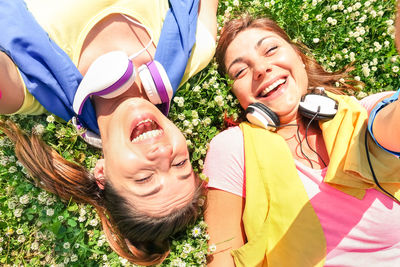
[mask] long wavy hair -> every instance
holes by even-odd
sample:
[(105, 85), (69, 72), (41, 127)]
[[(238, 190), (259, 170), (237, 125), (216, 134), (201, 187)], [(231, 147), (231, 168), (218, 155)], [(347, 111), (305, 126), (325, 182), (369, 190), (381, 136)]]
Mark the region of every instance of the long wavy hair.
[[(339, 71), (335, 72), (327, 72), (315, 59), (310, 56), (309, 49), (304, 45), (293, 42), (284, 30), (274, 21), (268, 18), (255, 18), (247, 14), (227, 22), (222, 29), (216, 50), (216, 60), (218, 64), (218, 70), (221, 75), (226, 75), (225, 57), (226, 51), (231, 42), (234, 40), (239, 33), (247, 29), (256, 28), (268, 30), (278, 35), (291, 45), (300, 56), (305, 66), (308, 76), (308, 83), (310, 87), (315, 87), (320, 86), (331, 92), (338, 94), (344, 94), (344, 90), (349, 89), (356, 91), (358, 89), (354, 86), (362, 83), (349, 78), (349, 72), (354, 69), (350, 65)], [(339, 86), (335, 86), (335, 83), (343, 78), (345, 82), (341, 82)]]
[(107, 182), (103, 191), (99, 188), (93, 175), (86, 169), (80, 165), (65, 159), (41, 140), (37, 135), (27, 135), (13, 122), (9, 120), (0, 120), (0, 130), (9, 137), (15, 145), (15, 154), (39, 186), (46, 190), (56, 194), (63, 199), (68, 201), (72, 199), (77, 202), (90, 204), (95, 208), (101, 220), (103, 230), (112, 249), (119, 255), (136, 264), (143, 265), (152, 265), (162, 262), (169, 253), (169, 237), (182, 230), (190, 224), (195, 222), (199, 214), (198, 200), (203, 193), (203, 187), (200, 183), (191, 202), (184, 207), (173, 211), (168, 216), (158, 217), (152, 217), (137, 210), (133, 204), (118, 194), (118, 192)]

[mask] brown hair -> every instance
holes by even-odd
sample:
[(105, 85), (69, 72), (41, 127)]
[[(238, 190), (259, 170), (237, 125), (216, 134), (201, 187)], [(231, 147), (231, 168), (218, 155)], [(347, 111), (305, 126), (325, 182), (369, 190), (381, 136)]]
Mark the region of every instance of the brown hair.
[[(225, 54), (228, 47), (238, 34), (246, 29), (257, 28), (268, 30), (273, 32), (282, 38), (292, 46), (302, 59), (308, 75), (308, 82), (310, 87), (322, 86), (327, 90), (337, 94), (343, 94), (344, 89), (358, 90), (351, 84), (360, 84), (358, 82), (348, 78), (348, 73), (354, 69), (351, 67), (347, 67), (340, 71), (334, 72), (326, 72), (323, 68), (316, 60), (305, 54), (310, 54), (308, 48), (301, 44), (294, 43), (283, 29), (274, 21), (268, 18), (254, 18), (247, 14), (246, 14), (241, 17), (230, 21), (226, 23), (221, 31), (221, 33), (216, 50), (216, 60), (218, 64), (218, 70), (222, 76), (226, 74), (225, 59)], [(345, 79), (346, 83), (341, 83), (341, 87), (336, 87), (335, 84), (341, 78)]]
[(128, 201), (119, 195), (110, 183), (106, 183), (103, 191), (98, 187), (94, 177), (89, 171), (80, 165), (69, 161), (60, 156), (56, 151), (48, 146), (36, 135), (29, 136), (22, 132), (16, 124), (9, 120), (5, 121), (0, 120), (0, 128), (11, 140), (15, 145), (15, 154), (39, 186), (55, 194), (68, 201), (72, 199), (78, 202), (91, 204), (96, 210), (101, 220), (103, 230), (112, 249), (119, 255), (136, 264), (145, 265), (150, 265), (162, 262), (169, 253), (169, 237), (182, 230), (189, 224), (194, 223), (199, 214), (198, 200), (202, 193), (202, 184), (198, 188), (191, 202), (184, 207), (171, 212), (168, 216), (160, 217), (152, 217), (140, 212)]

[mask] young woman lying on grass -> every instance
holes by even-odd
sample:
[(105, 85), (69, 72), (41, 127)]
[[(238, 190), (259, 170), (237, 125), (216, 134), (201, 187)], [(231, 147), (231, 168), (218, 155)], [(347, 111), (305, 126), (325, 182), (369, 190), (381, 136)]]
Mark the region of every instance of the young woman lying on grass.
[[(221, 73), (229, 76), (233, 82), (231, 89), (245, 111), (249, 121), (223, 131), (212, 140), (205, 162), (204, 173), (209, 177), (208, 192), (208, 205), (205, 216), (210, 236), (210, 243), (217, 244), (217, 251), (209, 258), (209, 266), (333, 266), (388, 265), (395, 266), (400, 264), (400, 236), (395, 234), (399, 232), (400, 206), (400, 160), (400, 109), (399, 92), (388, 92), (370, 96), (360, 101), (343, 93), (352, 86), (343, 82), (339, 88), (334, 85), (342, 78), (348, 81), (348, 69), (334, 73), (327, 72), (314, 60), (305, 54), (303, 48), (291, 41), (285, 32), (272, 20), (265, 18), (253, 19), (247, 15), (224, 24), (216, 54)], [(399, 46), (400, 35), (396, 34), (396, 41)]]
[[(93, 205), (102, 221), (103, 229), (111, 247), (121, 256), (137, 264), (149, 265), (161, 262), (169, 253), (169, 237), (196, 220), (198, 213), (197, 201), (201, 191), (201, 184), (192, 170), (185, 138), (176, 126), (166, 117), (173, 94), (185, 81), (206, 66), (211, 59), (215, 50), (217, 1), (129, 1), (117, 0), (104, 2), (90, 1), (12, 1), (0, 0), (0, 24), (4, 30), (0, 39), (0, 114), (24, 114), (37, 115), (49, 111), (67, 121), (75, 117), (77, 125), (81, 124), (93, 133), (84, 138), (102, 149), (105, 158), (99, 160), (93, 173), (78, 164), (66, 160), (34, 135), (30, 136), (24, 135), (12, 121), (0, 121), (0, 128), (15, 144), (15, 151), (19, 160), (37, 181), (38, 185), (68, 201), (71, 199)], [(117, 60), (127, 63), (123, 77), (112, 83), (100, 83), (122, 65), (113, 63)], [(164, 64), (165, 72), (153, 60), (164, 62), (165, 58), (173, 59), (174, 64)], [(178, 40), (177, 49), (172, 51), (168, 38)], [(157, 49), (163, 45), (168, 48), (166, 54)]]

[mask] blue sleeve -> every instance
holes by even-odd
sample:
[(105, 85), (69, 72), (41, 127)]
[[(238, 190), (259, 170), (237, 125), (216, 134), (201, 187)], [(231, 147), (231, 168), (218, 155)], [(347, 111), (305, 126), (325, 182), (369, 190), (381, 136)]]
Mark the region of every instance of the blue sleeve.
[(376, 117), (377, 113), (383, 108), (389, 104), (397, 100), (398, 100), (400, 92), (400, 88), (395, 94), (390, 97), (383, 100), (379, 103), (376, 106), (371, 112), (369, 117), (368, 124), (368, 130), (371, 136), (377, 145), (386, 151), (397, 156), (400, 156), (400, 152), (395, 152), (387, 149), (381, 146), (377, 141), (374, 135), (372, 130), (372, 126)]

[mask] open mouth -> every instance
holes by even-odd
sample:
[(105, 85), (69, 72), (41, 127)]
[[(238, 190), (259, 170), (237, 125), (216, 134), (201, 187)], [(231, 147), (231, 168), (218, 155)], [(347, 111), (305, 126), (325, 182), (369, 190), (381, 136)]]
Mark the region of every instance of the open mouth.
[(277, 90), (287, 82), (286, 78), (283, 78), (276, 81), (261, 92), (257, 97), (267, 97)]
[(137, 124), (132, 131), (130, 138), (132, 143), (136, 143), (152, 138), (162, 135), (163, 131), (159, 125), (154, 121), (150, 119), (144, 119)]

